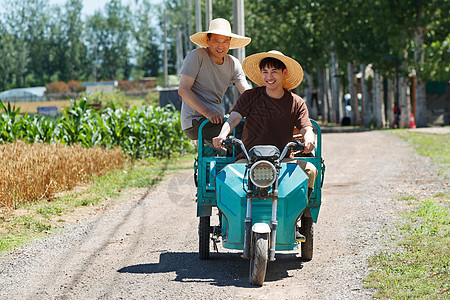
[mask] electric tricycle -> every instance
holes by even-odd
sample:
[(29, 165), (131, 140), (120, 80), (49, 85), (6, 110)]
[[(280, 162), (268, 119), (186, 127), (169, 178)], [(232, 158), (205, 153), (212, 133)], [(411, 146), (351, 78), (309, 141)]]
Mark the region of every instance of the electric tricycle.
[[(199, 237), (199, 258), (204, 260), (209, 258), (211, 241), (217, 251), (217, 243), (222, 242), (223, 248), (242, 250), (242, 257), (250, 261), (249, 280), (251, 284), (262, 286), (264, 282), (267, 268), (267, 262), (274, 261), (276, 251), (296, 250), (300, 247), (302, 260), (311, 260), (313, 255), (313, 223), (317, 222), (321, 201), (321, 189), (323, 184), (325, 165), (321, 153), (322, 140), (320, 126), (311, 119), (316, 137), (316, 147), (313, 153), (307, 156), (301, 154), (303, 144), (298, 139), (288, 143), (281, 153), (277, 147), (269, 145), (256, 146), (251, 149), (246, 149), (240, 140), (232, 136), (223, 141), (228, 150), (226, 155), (219, 154), (202, 139), (202, 130), (208, 119), (201, 124), (199, 131), (198, 157), (194, 166), (197, 189), (197, 215), (199, 219), (198, 233)], [(293, 159), (301, 159), (314, 164), (318, 171), (313, 190), (308, 199), (308, 177), (295, 161), (281, 162), (292, 149), (296, 153)], [(243, 152), (247, 163), (234, 163), (239, 150)], [(212, 211), (218, 218), (218, 225), (211, 226)]]

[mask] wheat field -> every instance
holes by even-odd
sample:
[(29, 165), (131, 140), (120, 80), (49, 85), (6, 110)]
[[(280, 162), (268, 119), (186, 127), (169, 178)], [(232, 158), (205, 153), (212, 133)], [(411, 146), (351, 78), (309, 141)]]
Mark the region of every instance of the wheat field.
[(70, 189), (79, 183), (90, 179), (93, 175), (100, 176), (111, 170), (124, 167), (125, 159), (120, 148), (104, 149), (98, 147), (84, 148), (79, 145), (66, 146), (61, 144), (46, 144), (42, 143), (28, 144), (20, 140), (11, 144), (0, 144), (0, 209), (13, 209), (22, 204), (48, 199), (57, 192)]

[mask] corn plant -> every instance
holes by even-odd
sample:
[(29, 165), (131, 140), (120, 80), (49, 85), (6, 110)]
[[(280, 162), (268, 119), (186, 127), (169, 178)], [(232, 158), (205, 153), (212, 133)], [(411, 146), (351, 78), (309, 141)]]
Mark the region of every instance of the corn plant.
[(11, 108), (9, 104), (7, 109), (2, 103), (0, 107), (5, 111), (0, 116), (0, 142), (12, 142), (21, 139), (28, 143), (39, 142), (45, 142), (52, 143), (59, 142), (66, 145), (80, 144), (84, 147), (102, 146), (108, 148), (121, 147), (124, 154), (134, 159), (144, 158), (153, 156), (158, 157), (169, 157), (175, 153), (185, 153), (192, 149), (191, 143), (181, 130), (180, 114), (172, 108), (164, 108), (152, 106), (145, 106), (139, 109), (133, 106), (127, 110), (117, 108), (112, 101), (102, 112), (93, 111), (88, 107), (86, 98), (82, 98), (78, 101), (71, 101), (71, 107), (64, 111), (62, 118), (55, 120), (42, 116), (33, 115), (17, 116), (20, 109)]
[(16, 109), (14, 105), (12, 108), (9, 101), (7, 108), (0, 99), (0, 110), (2, 114), (0, 116), (0, 143), (11, 142), (15, 140), (20, 134), (20, 124), (17, 120), (17, 116), (20, 110), (20, 106)]
[(56, 123), (50, 119), (44, 116), (36, 115), (31, 115), (25, 114), (21, 120), (21, 128), (20, 133), (21, 131), (20, 139), (21, 139), (28, 143), (45, 142), (54, 143), (55, 139), (54, 134)]
[(77, 101), (70, 101), (71, 108), (65, 111), (62, 118), (58, 122), (58, 139), (61, 143), (66, 144), (70, 144), (77, 143), (82, 141), (82, 133), (84, 126), (84, 124), (92, 122), (91, 118), (95, 117), (91, 110), (87, 105), (87, 100), (84, 98), (82, 98), (77, 105)]

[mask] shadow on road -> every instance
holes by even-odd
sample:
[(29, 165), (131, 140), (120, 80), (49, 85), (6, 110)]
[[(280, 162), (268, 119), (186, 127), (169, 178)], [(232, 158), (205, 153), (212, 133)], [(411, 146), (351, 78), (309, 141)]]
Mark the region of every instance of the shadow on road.
[[(240, 253), (215, 253), (211, 255), (209, 260), (200, 260), (197, 253), (179, 252), (167, 252), (161, 254), (158, 263), (141, 264), (128, 266), (118, 270), (119, 273), (150, 274), (176, 272), (176, 277), (175, 281), (186, 282), (209, 282), (214, 285), (221, 286), (231, 286), (253, 288), (248, 282), (249, 261), (240, 258)], [(276, 254), (276, 262), (269, 262), (266, 277), (266, 282), (279, 280), (284, 278), (289, 277), (288, 271), (294, 269), (301, 269), (303, 263), (301, 259), (297, 257), (295, 253), (289, 254)]]
[(349, 133), (362, 132), (371, 131), (372, 129), (355, 126), (328, 126), (322, 125), (321, 128), (321, 132), (324, 133)]

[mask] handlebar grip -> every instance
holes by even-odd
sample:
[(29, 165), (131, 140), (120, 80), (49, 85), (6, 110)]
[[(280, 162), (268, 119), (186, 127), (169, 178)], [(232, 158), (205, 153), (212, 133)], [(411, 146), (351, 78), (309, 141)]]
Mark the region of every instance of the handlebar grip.
[(223, 139), (222, 145), (225, 146), (232, 146), (238, 143), (236, 138), (234, 136), (231, 136), (227, 137), (224, 141)]
[(304, 144), (302, 142), (298, 141), (294, 141), (295, 145), (293, 146), (293, 150), (298, 151), (303, 151), (304, 149)]

